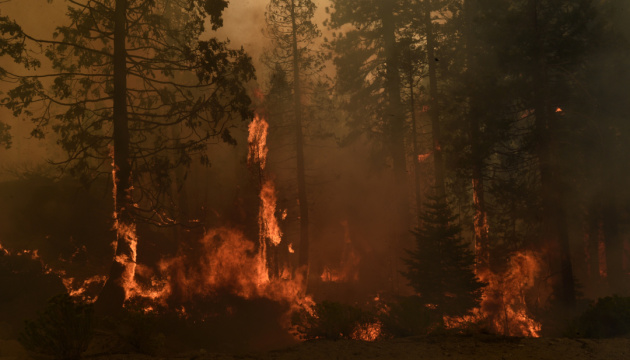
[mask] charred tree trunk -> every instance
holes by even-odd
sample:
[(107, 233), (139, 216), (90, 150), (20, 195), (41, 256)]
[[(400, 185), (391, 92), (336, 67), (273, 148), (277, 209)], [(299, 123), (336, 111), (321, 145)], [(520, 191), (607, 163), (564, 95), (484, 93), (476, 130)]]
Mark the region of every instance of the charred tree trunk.
[[(473, 203), (474, 214), (473, 223), (475, 238), (476, 268), (478, 272), (489, 269), (490, 259), (487, 214), (485, 201), (484, 180), (483, 175), (484, 165), (484, 161), (479, 142), (481, 138), (479, 119), (482, 113), (480, 109), (478, 96), (472, 94), (469, 98), (468, 120), (469, 130), (469, 141), (471, 148), (471, 169), (472, 181)], [(467, 71), (471, 76), (478, 70), (478, 62), (475, 56), (475, 39), (473, 23), (473, 19), (475, 8), (472, 0), (466, 0), (464, 4), (466, 27), (466, 43)]]
[(534, 54), (533, 83), (536, 139), (537, 139), (537, 153), (539, 165), (542, 205), (542, 235), (549, 251), (550, 267), (554, 273), (560, 275), (559, 281), (555, 281), (554, 290), (559, 300), (565, 305), (571, 306), (575, 304), (575, 290), (572, 265), (570, 255), (568, 230), (564, 202), (564, 191), (558, 174), (557, 149), (557, 143), (555, 137), (553, 118), (554, 114), (548, 102), (549, 96), (549, 82), (538, 11), (538, 0), (529, 0), (534, 38)]
[(623, 243), (619, 231), (619, 224), (617, 204), (613, 196), (606, 196), (603, 203), (602, 210), (602, 231), (604, 239), (607, 276), (609, 292), (613, 294), (623, 294), (627, 291), (625, 287), (625, 278), (623, 268)]
[(407, 190), (406, 167), (406, 157), (404, 137), (405, 133), (404, 118), (402, 110), (401, 91), (400, 62), (396, 37), (393, 0), (383, 1), (382, 16), (383, 37), (386, 62), (385, 88), (387, 99), (387, 104), (384, 122), (386, 127), (389, 149), (392, 157), (395, 185), (393, 190), (394, 206), (396, 221), (393, 225), (393, 238), (391, 244), (393, 258), (391, 262), (394, 292), (398, 290), (399, 275), (401, 270), (399, 260), (401, 256), (399, 252), (401, 248), (407, 247), (406, 240), (410, 238), (409, 233), (409, 203)]
[(587, 241), (585, 251), (586, 262), (587, 266), (588, 278), (593, 285), (600, 283), (600, 271), (599, 250), (600, 232), (601, 214), (599, 201), (593, 200), (589, 206), (587, 216)]
[(441, 145), (440, 114), (439, 108), (437, 80), (437, 64), (438, 60), (435, 56), (435, 48), (436, 44), (431, 14), (432, 8), (432, 0), (424, 0), (425, 8), (424, 15), (424, 19), (426, 31), (427, 53), (427, 59), (429, 74), (429, 94), (430, 98), (429, 105), (429, 115), (431, 120), (433, 139), (433, 149), (435, 173), (435, 185), (437, 192), (438, 198), (445, 198), (446, 194), (445, 185), (445, 177), (443, 159)]
[(129, 136), (126, 95), (127, 94), (126, 27), (127, 0), (116, 0), (115, 4), (114, 21), (115, 25), (114, 30), (113, 81), (114, 85), (113, 102), (114, 177), (114, 213), (116, 225), (115, 258), (111, 267), (109, 277), (97, 300), (97, 309), (103, 313), (114, 314), (120, 311), (126, 298), (126, 282), (133, 281), (133, 267), (135, 263), (135, 238), (130, 238), (130, 230), (135, 229), (131, 210), (133, 205), (130, 192), (131, 184), (131, 167), (129, 159)]
[(298, 32), (296, 20), (295, 6), (295, 2), (291, 0), (292, 44), (293, 88), (293, 92), (295, 124), (296, 150), (297, 180), (300, 222), (300, 234), (298, 264), (305, 272), (305, 280), (308, 280), (309, 254), (309, 215), (305, 173), (304, 148), (304, 143), (302, 121), (302, 104), (301, 100), (302, 94), (302, 90), (300, 80), (300, 53), (298, 47)]
[(415, 107), (414, 84), (413, 67), (410, 67), (407, 74), (409, 83), (411, 116), (412, 132), (412, 136), (414, 172), (414, 182), (415, 196), (417, 220), (417, 226), (421, 226), (422, 196), (420, 169), (420, 162), (418, 158), (419, 154), (417, 123)]

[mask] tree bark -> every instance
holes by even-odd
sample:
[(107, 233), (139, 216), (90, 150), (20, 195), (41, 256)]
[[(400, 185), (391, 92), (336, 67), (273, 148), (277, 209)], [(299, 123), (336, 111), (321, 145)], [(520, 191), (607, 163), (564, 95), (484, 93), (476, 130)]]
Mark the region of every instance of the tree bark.
[[(473, 223), (475, 239), (476, 268), (478, 273), (489, 269), (490, 262), (489, 243), (489, 233), (485, 197), (483, 172), (484, 168), (483, 163), (483, 154), (481, 153), (479, 143), (481, 135), (479, 124), (479, 118), (483, 112), (480, 109), (478, 96), (472, 94), (469, 98), (469, 107), (467, 115), (469, 128), (469, 141), (471, 148), (471, 170), (474, 214)], [(466, 26), (466, 45), (467, 71), (469, 75), (474, 75), (478, 68), (478, 61), (475, 56), (475, 39), (473, 23), (473, 19), (475, 8), (472, 0), (465, 0), (464, 7)]]
[(131, 198), (131, 167), (129, 159), (129, 135), (126, 98), (127, 92), (126, 33), (126, 20), (127, 0), (116, 0), (115, 4), (114, 21), (115, 25), (114, 31), (113, 80), (114, 84), (113, 109), (114, 177), (114, 215), (116, 224), (115, 257), (111, 267), (109, 277), (97, 301), (97, 309), (103, 313), (114, 314), (121, 311), (127, 295), (125, 291), (128, 281), (133, 281), (133, 275), (136, 257), (135, 248), (135, 235), (128, 232), (135, 229), (131, 209), (133, 205)]
[(308, 203), (305, 174), (304, 147), (304, 143), (302, 121), (302, 104), (301, 100), (302, 94), (302, 90), (300, 80), (300, 55), (298, 46), (296, 17), (295, 8), (295, 0), (292, 0), (290, 5), (292, 28), (292, 44), (293, 52), (292, 56), (293, 68), (293, 92), (295, 124), (296, 150), (297, 179), (300, 222), (300, 234), (298, 263), (305, 273), (305, 282), (308, 278), (309, 271), (309, 216)]
[(556, 295), (563, 304), (570, 306), (575, 305), (575, 289), (570, 252), (566, 213), (564, 202), (564, 190), (558, 175), (557, 148), (554, 130), (553, 111), (548, 103), (549, 95), (549, 87), (546, 62), (538, 13), (538, 0), (529, 0), (534, 38), (534, 56), (533, 81), (535, 121), (535, 128), (537, 143), (537, 151), (539, 166), (542, 201), (542, 240), (546, 242), (549, 253), (550, 268), (555, 275), (559, 273), (560, 279), (553, 284)]
[(414, 172), (414, 184), (416, 208), (417, 228), (421, 226), (422, 199), (421, 178), (420, 171), (419, 150), (418, 137), (416, 113), (415, 108), (415, 104), (413, 67), (411, 65), (407, 74), (409, 83), (411, 116), (412, 132), (412, 136)]
[(400, 249), (412, 245), (406, 243), (409, 238), (409, 205), (407, 185), (406, 155), (404, 137), (405, 139), (405, 128), (401, 97), (400, 60), (396, 37), (396, 26), (394, 16), (394, 0), (385, 0), (383, 4), (381, 15), (386, 67), (385, 89), (387, 98), (387, 104), (384, 120), (388, 145), (392, 158), (395, 185), (393, 189), (393, 202), (396, 221), (393, 225), (393, 236), (390, 245), (392, 258), (391, 263), (391, 274), (393, 290), (397, 292), (399, 287), (400, 261)]
[(426, 31), (427, 53), (427, 59), (429, 74), (429, 94), (430, 98), (429, 105), (429, 116), (431, 120), (433, 140), (433, 147), (435, 179), (435, 186), (438, 198), (445, 198), (446, 194), (445, 185), (445, 176), (441, 144), (442, 140), (441, 135), (440, 122), (439, 118), (440, 116), (438, 96), (437, 77), (437, 62), (440, 60), (435, 57), (435, 48), (436, 44), (431, 15), (432, 7), (432, 0), (424, 0), (425, 7), (424, 15), (424, 19)]
[(625, 284), (625, 275), (623, 269), (623, 243), (619, 231), (619, 224), (617, 203), (613, 196), (606, 196), (603, 203), (602, 210), (602, 230), (604, 238), (607, 276), (609, 292), (613, 294), (625, 294), (627, 291)]

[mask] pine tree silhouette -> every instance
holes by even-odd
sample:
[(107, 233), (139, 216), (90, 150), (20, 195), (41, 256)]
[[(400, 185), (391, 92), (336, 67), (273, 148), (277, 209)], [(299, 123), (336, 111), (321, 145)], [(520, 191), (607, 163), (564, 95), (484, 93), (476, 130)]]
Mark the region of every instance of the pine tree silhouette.
[(449, 209), (446, 199), (432, 196), (425, 205), (425, 210), (421, 215), (422, 224), (414, 233), (416, 238), (416, 250), (407, 250), (408, 256), (404, 260), (409, 268), (403, 274), (418, 294), (423, 304), (435, 310), (438, 316), (454, 316), (463, 315), (479, 305), (483, 288), (485, 284), (478, 279), (474, 272), (475, 258), (473, 253), (466, 243), (461, 239), (461, 227), (455, 223), (456, 218)]

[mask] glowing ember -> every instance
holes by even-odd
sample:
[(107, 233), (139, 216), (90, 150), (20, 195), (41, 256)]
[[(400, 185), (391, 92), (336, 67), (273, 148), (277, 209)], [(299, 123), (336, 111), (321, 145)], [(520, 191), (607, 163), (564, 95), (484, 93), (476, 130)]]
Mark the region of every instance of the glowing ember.
[(352, 339), (366, 341), (373, 341), (377, 340), (381, 333), (382, 329), (382, 324), (379, 320), (377, 322), (358, 325), (354, 330), (351, 336)]
[(563, 111), (559, 106), (555, 111), (557, 113), (559, 113)]
[(428, 152), (430, 153), (423, 154), (419, 154), (418, 157), (418, 162), (421, 163), (425, 161), (431, 156), (432, 152)]

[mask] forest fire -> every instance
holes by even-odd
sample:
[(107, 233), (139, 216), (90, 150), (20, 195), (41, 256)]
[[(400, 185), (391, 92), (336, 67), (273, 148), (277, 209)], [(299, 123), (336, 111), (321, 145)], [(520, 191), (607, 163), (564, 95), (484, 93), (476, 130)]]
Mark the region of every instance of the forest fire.
[(74, 0), (70, 1), (0, 0), (0, 358), (8, 340), (32, 357), (76, 359), (104, 354), (146, 352), (160, 358), (238, 356), (284, 348), (350, 350), (308, 354), (280, 351), (270, 357), (362, 357), (362, 350), (400, 346), (388, 358), (403, 358), (429, 349), (439, 357), (477, 357), (466, 347), (447, 347), (464, 339), (476, 347), (549, 343), (563, 336), (580, 338), (629, 337), (630, 329), (630, 241), (630, 137), (629, 116), (630, 40), (626, 22), (630, 13), (623, 0), (562, 2), (526, 0), (499, 6), (480, 0), (427, 1), (287, 0), (240, 1), (198, 0)]
[[(267, 245), (276, 246), (280, 244), (282, 235), (276, 217), (276, 202), (274, 185), (271, 180), (264, 180), (260, 191), (259, 226), (259, 240), (258, 245), (251, 241), (239, 230), (228, 228), (210, 229), (199, 242), (197, 252), (163, 259), (159, 264), (159, 277), (168, 281), (159, 288), (148, 291), (134, 286), (134, 295), (163, 302), (175, 292), (180, 299), (186, 301), (198, 297), (211, 297), (220, 292), (228, 292), (244, 299), (265, 298), (289, 305), (291, 311), (302, 309), (311, 309), (312, 301), (305, 293), (303, 288), (304, 280), (299, 273), (293, 273), (285, 267), (278, 278), (271, 276), (267, 260)], [(268, 126), (264, 119), (257, 116), (249, 128), (250, 151), (248, 158), (250, 164), (258, 167), (261, 177), (264, 177), (264, 169), (267, 155), (266, 140)]]
[(532, 319), (527, 307), (528, 302), (527, 293), (535, 287), (541, 272), (541, 262), (538, 256), (532, 252), (520, 252), (513, 255), (505, 272), (498, 274), (489, 273), (481, 274), (481, 278), (488, 283), (483, 296), (481, 307), (481, 312), (492, 324), (495, 328), (497, 333), (509, 336), (519, 336), (538, 337), (541, 329), (541, 324)]
[(507, 269), (501, 273), (494, 273), (488, 270), (478, 275), (488, 285), (484, 288), (480, 307), (473, 310), (472, 315), (461, 317), (445, 317), (445, 325), (450, 328), (458, 328), (467, 323), (479, 323), (484, 324), (494, 333), (501, 334), (507, 336), (540, 337), (541, 324), (533, 319), (528, 309), (528, 294), (536, 285), (541, 273), (541, 261), (536, 253), (529, 251), (525, 252), (519, 252), (511, 256)]
[(356, 251), (351, 239), (349, 226), (347, 219), (340, 222), (344, 230), (344, 243), (339, 264), (336, 266), (324, 266), (324, 270), (320, 276), (321, 281), (326, 282), (357, 282), (359, 279), (359, 266), (361, 259), (360, 255)]

